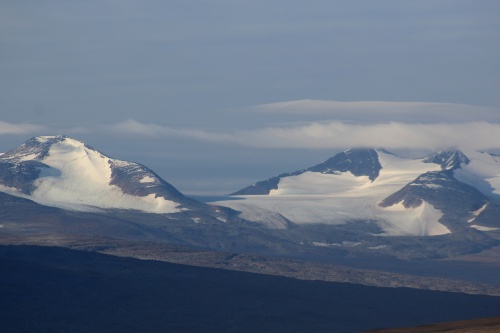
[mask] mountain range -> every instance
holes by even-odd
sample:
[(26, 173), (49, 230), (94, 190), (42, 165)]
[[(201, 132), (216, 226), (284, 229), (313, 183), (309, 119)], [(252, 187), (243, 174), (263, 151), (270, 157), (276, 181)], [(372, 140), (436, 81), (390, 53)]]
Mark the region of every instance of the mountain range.
[(16, 196), (32, 200), (42, 205), (83, 212), (96, 212), (106, 210), (129, 210), (159, 214), (169, 214), (190, 220), (195, 223), (214, 222), (226, 222), (234, 215), (231, 210), (202, 203), (187, 197), (144, 165), (111, 158), (83, 142), (65, 136), (64, 135), (35, 137), (0, 156), (0, 191)]
[[(343, 224), (358, 220), (375, 221), (385, 235), (402, 235), (429, 236), (447, 234), (469, 226), (485, 232), (500, 229), (500, 156), (476, 151), (465, 154), (459, 150), (444, 150), (419, 159), (401, 158), (383, 149), (356, 148), (341, 152), (321, 163), (305, 169), (279, 175), (257, 183), (231, 194), (245, 199), (218, 203), (242, 212), (241, 217), (265, 225), (269, 228), (289, 228), (292, 223), (302, 224), (309, 223)], [(222, 209), (188, 198), (144, 165), (111, 158), (84, 143), (66, 136), (43, 136), (33, 138), (0, 156), (0, 190), (6, 193), (30, 199), (40, 204), (73, 210), (88, 211), (107, 209), (124, 209), (160, 214), (170, 214), (197, 213), (227, 223), (229, 209)], [(191, 217), (193, 222), (201, 222), (203, 217)]]
[(289, 258), (338, 262), (354, 262), (354, 258), (364, 264), (375, 258), (443, 258), (490, 249), (499, 244), (500, 157), (482, 152), (462, 152), (458, 150), (446, 150), (418, 159), (401, 158), (383, 149), (357, 148), (346, 150), (321, 163), (302, 170), (282, 174), (233, 193), (231, 200), (203, 203), (187, 197), (144, 165), (112, 158), (82, 142), (65, 136), (42, 136), (33, 138), (0, 156), (0, 230), (10, 237), (29, 235), (33, 237), (79, 235), (159, 242), (207, 249), (283, 256)]
[[(97, 303), (114, 309), (111, 316), (101, 310), (96, 325), (107, 331), (123, 329), (109, 324), (111, 317), (121, 322), (133, 318), (134, 326), (140, 328), (148, 314), (156, 314), (151, 327), (177, 327), (184, 331), (197, 331), (211, 322), (213, 332), (233, 325), (219, 325), (237, 305), (246, 304), (240, 294), (256, 295), (253, 304), (234, 318), (234, 327), (256, 323), (263, 329), (286, 318), (289, 326), (301, 332), (339, 325), (346, 332), (383, 325), (417, 325), (429, 320), (451, 320), (496, 314), (489, 304), (498, 304), (496, 297), (483, 299), (473, 307), (474, 297), (462, 294), (464, 301), (454, 308), (440, 305), (435, 309), (448, 308), (437, 316), (424, 315), (421, 320), (414, 320), (414, 313), (453, 296), (427, 291), (421, 294), (394, 288), (406, 287), (498, 296), (500, 267), (500, 157), (484, 152), (445, 150), (417, 159), (401, 158), (383, 149), (352, 148), (307, 169), (281, 174), (233, 193), (227, 200), (205, 203), (189, 198), (144, 165), (112, 158), (84, 143), (66, 136), (40, 136), (31, 139), (0, 156), (0, 253), (7, 273), (2, 275), (5, 300), (2, 314), (8, 331), (31, 331), (33, 327), (65, 331), (70, 327), (90, 327), (88, 317)], [(391, 309), (405, 309), (391, 320), (381, 321), (372, 316), (366, 326), (359, 326), (359, 314), (352, 319), (332, 317), (325, 304), (350, 314), (366, 302), (367, 291), (377, 296), (367, 310), (391, 303)], [(217, 270), (199, 269), (204, 267), (260, 273), (261, 277)], [(116, 258), (127, 257), (182, 264), (178, 266)], [(345, 282), (335, 286), (331, 296), (323, 297), (327, 282)], [(153, 301), (136, 315), (136, 299)], [(428, 292), (429, 297), (419, 303), (407, 302), (407, 294), (420, 298)], [(105, 253), (114, 257), (69, 250), (61, 248)], [(171, 309), (173, 315), (164, 320), (164, 307)], [(122, 312), (125, 296), (130, 312)], [(37, 276), (39, 288), (33, 288), (33, 275)], [(151, 276), (158, 276), (154, 286), (150, 288)], [(123, 282), (113, 290), (118, 275)], [(44, 308), (45, 312), (18, 310)], [(67, 300), (79, 299), (76, 308)], [(213, 316), (206, 313), (207, 306), (213, 309)], [(293, 277), (289, 281), (274, 276)], [(284, 302), (291, 307), (281, 311)], [(174, 290), (181, 296), (172, 298)], [(200, 288), (191, 292), (193, 284)], [(264, 311), (261, 304), (270, 304)], [(284, 283), (292, 286), (283, 290)]]
[(443, 150), (418, 159), (401, 158), (383, 149), (357, 148), (344, 151), (321, 163), (305, 169), (279, 175), (256, 183), (231, 194), (245, 199), (217, 203), (243, 212), (241, 217), (260, 222), (266, 216), (270, 227), (285, 228), (284, 224), (279, 224), (279, 217), (283, 217), (292, 222), (300, 224), (317, 223), (340, 225), (361, 220), (371, 221), (381, 228), (380, 234), (395, 236), (431, 236), (448, 234), (466, 228), (474, 228), (485, 232), (500, 230), (500, 156), (482, 152), (471, 151), (466, 153), (456, 149)]

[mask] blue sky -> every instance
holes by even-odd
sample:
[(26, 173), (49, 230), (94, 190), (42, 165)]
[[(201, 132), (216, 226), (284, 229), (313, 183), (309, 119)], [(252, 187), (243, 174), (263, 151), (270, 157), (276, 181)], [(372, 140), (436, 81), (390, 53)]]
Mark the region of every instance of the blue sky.
[(340, 150), (357, 145), (375, 145), (397, 150), (423, 151), (453, 145), (481, 149), (500, 148), (500, 2), (495, 0), (463, 1), (330, 1), (225, 1), (59, 1), (2, 1), (0, 7), (0, 151), (8, 150), (35, 135), (66, 134), (89, 143), (112, 157), (136, 161), (146, 164), (182, 191), (190, 193), (224, 193), (234, 191), (258, 180), (318, 163)]

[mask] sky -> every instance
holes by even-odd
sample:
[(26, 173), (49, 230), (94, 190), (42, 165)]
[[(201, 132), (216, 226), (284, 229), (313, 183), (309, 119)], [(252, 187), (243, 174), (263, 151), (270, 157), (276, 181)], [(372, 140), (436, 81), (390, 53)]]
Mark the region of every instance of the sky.
[(359, 1), (233, 0), (153, 0), (23, 1), (8, 0), (0, 2), (0, 151), (8, 151), (34, 136), (65, 134), (85, 142), (111, 157), (145, 164), (185, 194), (221, 194), (233, 192), (262, 179), (314, 165), (351, 146), (382, 147), (404, 155), (415, 155), (449, 147), (498, 151), (500, 147), (500, 2), (496, 0), (464, 1), (460, 0), (418, 1), (384, 0)]

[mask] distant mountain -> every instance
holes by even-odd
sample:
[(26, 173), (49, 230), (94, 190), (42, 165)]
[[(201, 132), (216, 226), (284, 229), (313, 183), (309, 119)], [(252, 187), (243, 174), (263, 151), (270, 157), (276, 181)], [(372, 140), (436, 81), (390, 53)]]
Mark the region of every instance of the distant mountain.
[(297, 176), (307, 172), (313, 172), (325, 174), (340, 174), (348, 171), (357, 176), (367, 176), (372, 181), (377, 178), (382, 167), (379, 162), (377, 152), (373, 149), (350, 149), (335, 155), (335, 156), (321, 163), (306, 169), (301, 170), (289, 173), (284, 173), (278, 176), (262, 181), (233, 193), (230, 195), (258, 195), (269, 194), (272, 190), (276, 190), (281, 179), (286, 177)]
[(468, 157), (460, 151), (455, 149), (451, 149), (449, 150), (445, 150), (435, 153), (429, 155), (422, 160), (427, 163), (432, 163), (440, 165), (443, 170), (452, 170), (460, 168), (462, 165), (466, 165), (470, 163), (470, 161)]
[[(93, 211), (101, 209), (120, 209), (135, 210), (150, 213), (168, 214), (196, 212), (210, 215), (221, 220), (228, 220), (227, 211), (205, 204), (186, 197), (170, 184), (144, 165), (111, 158), (83, 142), (64, 136), (41, 136), (32, 138), (16, 148), (0, 156), (0, 191), (32, 200), (44, 205), (79, 211)], [(201, 217), (193, 217), (198, 223)]]
[(473, 253), (496, 246), (499, 242), (495, 234), (500, 228), (498, 157), (484, 153), (445, 152), (414, 160), (402, 158), (382, 149), (350, 149), (312, 167), (278, 176), (260, 186), (267, 194), (241, 196), (242, 200), (233, 200), (207, 204), (188, 198), (144, 165), (111, 158), (82, 142), (65, 136), (43, 136), (34, 138), (0, 156), (0, 230), (4, 238), (41, 239), (95, 237), (141, 241), (161, 242), (207, 249), (287, 256), (302, 259), (331, 260), (349, 255), (365, 262), (374, 257), (385, 256), (400, 258), (443, 258), (465, 253)]
[(500, 230), (500, 157), (482, 152), (463, 152), (456, 149), (449, 149), (434, 153), (420, 159), (407, 159), (399, 157), (383, 149), (362, 148), (346, 150), (313, 167), (280, 175), (254, 184), (231, 194), (244, 196), (245, 200), (218, 203), (243, 212), (241, 216), (247, 219), (257, 221), (253, 213), (257, 208), (261, 219), (267, 209), (269, 217), (277, 213), (295, 223), (321, 223), (339, 225), (358, 220), (375, 222), (385, 235), (440, 235), (471, 227), (484, 231)]

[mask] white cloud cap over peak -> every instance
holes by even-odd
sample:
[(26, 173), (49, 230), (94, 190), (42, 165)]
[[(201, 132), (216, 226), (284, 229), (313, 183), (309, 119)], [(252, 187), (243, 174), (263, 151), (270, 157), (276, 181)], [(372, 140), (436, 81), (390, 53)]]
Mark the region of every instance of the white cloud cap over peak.
[[(310, 149), (340, 149), (365, 146), (393, 149), (438, 149), (452, 146), (462, 148), (483, 150), (492, 149), (500, 149), (500, 109), (480, 106), (445, 103), (401, 102), (347, 102), (312, 100), (302, 100), (260, 105), (236, 111), (242, 117), (237, 119), (233, 117), (233, 123), (222, 128), (207, 130), (202, 128), (188, 127), (183, 128), (153, 123), (145, 123), (131, 119), (111, 126), (110, 130), (116, 134), (132, 134), (145, 137), (171, 137), (201, 141), (209, 143), (273, 149), (285, 148)], [(245, 117), (252, 117), (253, 122), (251, 126)]]
[(333, 121), (326, 123), (312, 123), (294, 127), (268, 128), (252, 131), (242, 131), (235, 134), (235, 140), (241, 144), (260, 147), (277, 148), (292, 148), (329, 149), (355, 147), (381, 147), (391, 149), (439, 149), (453, 146), (470, 149), (494, 149), (500, 147), (500, 124), (493, 124), (485, 122), (476, 122), (453, 124), (444, 123), (430, 124), (411, 124), (396, 122), (377, 124), (349, 124), (341, 122)]
[(438, 149), (453, 146), (470, 149), (494, 149), (500, 147), (500, 124), (487, 123), (483, 121), (453, 124), (446, 123), (426, 124), (411, 124), (396, 122), (377, 124), (350, 124), (337, 121), (325, 122), (314, 122), (294, 126), (268, 127), (250, 130), (235, 130), (224, 132), (208, 131), (196, 129), (179, 129), (153, 124), (146, 124), (133, 120), (129, 120), (112, 126), (112, 130), (118, 134), (132, 134), (153, 137), (172, 137), (198, 140), (206, 142), (264, 148), (335, 149), (353, 147), (382, 147), (390, 149)]

